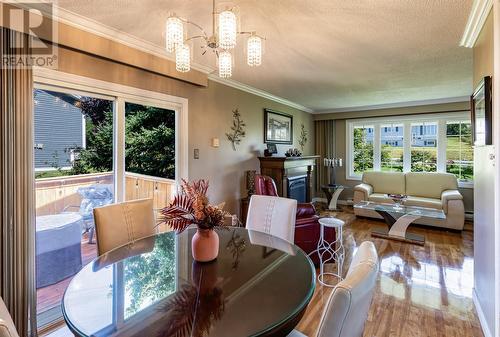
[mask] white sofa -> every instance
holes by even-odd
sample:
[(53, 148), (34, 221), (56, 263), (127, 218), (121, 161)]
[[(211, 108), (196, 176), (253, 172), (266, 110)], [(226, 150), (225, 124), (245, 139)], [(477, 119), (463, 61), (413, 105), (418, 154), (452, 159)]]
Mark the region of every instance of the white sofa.
[[(364, 172), (362, 179), (362, 183), (354, 187), (354, 204), (364, 201), (371, 201), (385, 203), (394, 203), (391, 199), (386, 196), (386, 194), (405, 194), (409, 196), (404, 205), (411, 206), (418, 206), (437, 209), (442, 209), (446, 215), (446, 220), (434, 219), (419, 219), (414, 222), (418, 224), (428, 225), (457, 230), (462, 230), (464, 226), (465, 214), (463, 198), (458, 189), (458, 185), (456, 177), (452, 174), (444, 173), (413, 172), (409, 173), (389, 172)], [(358, 216), (372, 217), (383, 219), (380, 215), (374, 211), (354, 208), (354, 212)]]

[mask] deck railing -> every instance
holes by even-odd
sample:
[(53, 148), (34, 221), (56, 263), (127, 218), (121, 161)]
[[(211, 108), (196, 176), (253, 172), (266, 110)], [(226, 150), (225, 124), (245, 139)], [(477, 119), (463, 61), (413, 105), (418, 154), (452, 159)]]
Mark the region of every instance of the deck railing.
[[(72, 211), (76, 211), (74, 207), (79, 207), (81, 202), (81, 198), (77, 191), (78, 188), (97, 184), (113, 184), (113, 176), (112, 172), (78, 175), (36, 179), (36, 216), (62, 213), (72, 205)], [(125, 177), (125, 196), (126, 200), (131, 200), (143, 198), (153, 198), (154, 208), (159, 209), (165, 207), (175, 194), (176, 188), (176, 184), (175, 180), (168, 179), (126, 172)]]

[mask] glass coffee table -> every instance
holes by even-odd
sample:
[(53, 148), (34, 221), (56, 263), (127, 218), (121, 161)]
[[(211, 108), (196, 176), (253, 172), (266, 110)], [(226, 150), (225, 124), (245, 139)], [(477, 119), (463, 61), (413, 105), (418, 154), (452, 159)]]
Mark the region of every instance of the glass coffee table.
[(388, 229), (372, 229), (371, 236), (376, 237), (397, 240), (421, 245), (425, 245), (425, 236), (407, 232), (407, 229), (410, 224), (416, 220), (421, 218), (438, 219), (446, 219), (446, 216), (442, 210), (413, 206), (408, 206), (373, 202), (369, 201), (363, 201), (354, 205), (354, 208), (360, 209), (371, 210), (376, 212), (383, 217), (388, 226)]

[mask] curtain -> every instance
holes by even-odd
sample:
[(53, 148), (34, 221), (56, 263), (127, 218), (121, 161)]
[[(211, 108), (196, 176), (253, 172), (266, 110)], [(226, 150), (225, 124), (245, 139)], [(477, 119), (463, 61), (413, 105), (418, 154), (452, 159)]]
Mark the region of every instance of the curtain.
[[(36, 336), (35, 288), (34, 283), (34, 188), (33, 157), (32, 69), (28, 68), (9, 67), (0, 65), (0, 229), (0, 295), (4, 300), (8, 309), (21, 336)], [(13, 31), (2, 27), (0, 39), (0, 59), (22, 55), (30, 55), (28, 45), (29, 37), (25, 34)], [(9, 49), (9, 46), (15, 46), (21, 49)]]
[(331, 158), (335, 156), (335, 120), (320, 120), (315, 122), (315, 150), (316, 154), (320, 156), (316, 178), (316, 186), (318, 186), (318, 190), (321, 191), (320, 186), (329, 183), (329, 173), (328, 168), (323, 165), (324, 158)]

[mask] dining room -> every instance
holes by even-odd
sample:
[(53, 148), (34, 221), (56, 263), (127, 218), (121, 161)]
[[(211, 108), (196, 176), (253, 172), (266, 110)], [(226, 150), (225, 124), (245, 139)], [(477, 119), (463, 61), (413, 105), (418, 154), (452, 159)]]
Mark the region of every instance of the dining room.
[(0, 337), (105, 337), (109, 336), (210, 337), (279, 336), (286, 337), (451, 336), (498, 337), (500, 332), (500, 254), (498, 216), (500, 154), (498, 149), (500, 93), (492, 89), (499, 85), (500, 1), (481, 0), (437, 1), (332, 1), (194, 0), (30, 1), (1, 1), (0, 91)]

